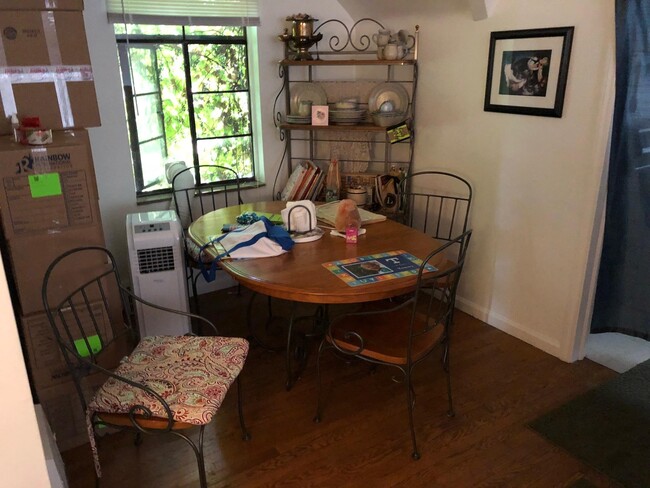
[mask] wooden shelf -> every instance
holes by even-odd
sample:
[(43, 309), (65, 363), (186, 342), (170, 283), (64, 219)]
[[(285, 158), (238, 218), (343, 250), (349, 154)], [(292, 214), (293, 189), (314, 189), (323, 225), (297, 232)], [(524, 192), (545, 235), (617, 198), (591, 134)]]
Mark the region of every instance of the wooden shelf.
[(318, 131), (355, 131), (378, 132), (385, 132), (387, 128), (368, 123), (363, 123), (355, 125), (339, 125), (333, 124), (325, 126), (312, 125), (308, 124), (296, 124), (282, 123), (278, 126), (284, 130), (295, 130)]
[(280, 61), (280, 65), (285, 66), (353, 66), (357, 65), (376, 66), (389, 66), (394, 65), (403, 66), (416, 64), (416, 60), (412, 59), (389, 60), (371, 59), (333, 59), (325, 60), (321, 59), (315, 60), (293, 60), (285, 59)]

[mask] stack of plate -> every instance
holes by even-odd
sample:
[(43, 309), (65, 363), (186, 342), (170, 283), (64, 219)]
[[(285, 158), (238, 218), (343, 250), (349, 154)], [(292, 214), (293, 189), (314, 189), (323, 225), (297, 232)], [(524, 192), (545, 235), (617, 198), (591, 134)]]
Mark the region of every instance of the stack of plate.
[(311, 116), (309, 116), (293, 115), (290, 114), (286, 116), (287, 123), (292, 124), (311, 124)]
[(335, 109), (329, 111), (329, 120), (332, 124), (341, 125), (356, 125), (364, 120), (366, 114), (366, 110), (362, 109)]
[(382, 127), (388, 127), (399, 123), (403, 121), (407, 118), (407, 112), (387, 111), (377, 111), (370, 114), (372, 118), (375, 125)]

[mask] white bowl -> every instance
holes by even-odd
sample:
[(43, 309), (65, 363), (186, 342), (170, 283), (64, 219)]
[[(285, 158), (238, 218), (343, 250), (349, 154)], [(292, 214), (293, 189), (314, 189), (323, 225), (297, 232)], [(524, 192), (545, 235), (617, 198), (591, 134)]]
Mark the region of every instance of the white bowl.
[(358, 205), (363, 205), (366, 203), (367, 193), (366, 188), (359, 187), (355, 188), (353, 187), (347, 189), (347, 198), (352, 200)]
[(390, 100), (386, 100), (380, 105), (379, 110), (381, 112), (385, 113), (389, 113), (394, 112), (395, 107), (393, 102)]
[(357, 109), (358, 103), (353, 101), (341, 101), (335, 103), (335, 108), (338, 110), (355, 110)]

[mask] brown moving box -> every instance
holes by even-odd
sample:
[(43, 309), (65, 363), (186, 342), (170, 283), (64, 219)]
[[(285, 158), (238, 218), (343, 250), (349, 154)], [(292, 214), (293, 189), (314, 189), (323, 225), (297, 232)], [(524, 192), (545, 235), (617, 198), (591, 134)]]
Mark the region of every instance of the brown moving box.
[[(71, 381), (69, 370), (53, 332), (45, 311), (20, 317), (20, 323), (27, 348), (27, 354), (31, 369), (31, 374), (35, 385), (38, 390)], [(102, 302), (98, 301), (92, 304), (94, 323), (88, 314), (78, 316), (83, 328), (89, 336), (95, 335), (95, 323), (104, 336), (109, 337), (111, 328), (108, 316)], [(63, 315), (73, 331), (77, 324), (71, 312)], [(64, 334), (63, 330), (59, 331)]]
[[(39, 236), (32, 236), (24, 238), (15, 238), (7, 242), (11, 258), (11, 264), (22, 314), (26, 315), (44, 310), (41, 293), (44, 276), (47, 268), (54, 259), (70, 249), (82, 246), (104, 246), (105, 242), (101, 224), (74, 229), (51, 234), (44, 233)], [(64, 263), (57, 274), (53, 278), (53, 283), (64, 283), (74, 282), (79, 277), (87, 276), (90, 269), (94, 270), (106, 264), (97, 256), (88, 256), (85, 260), (78, 259), (73, 263), (70, 259)], [(67, 295), (70, 290), (55, 286), (50, 296), (53, 303)], [(59, 278), (65, 274), (65, 281)]]
[[(75, 386), (71, 380), (61, 384), (37, 390), (38, 399), (41, 404), (52, 429), (56, 436), (58, 447), (62, 452), (89, 442), (85, 416)], [(94, 393), (107, 378), (102, 375), (93, 375), (85, 379), (84, 394), (87, 398), (91, 398)]]
[(80, 130), (54, 132), (54, 144), (43, 146), (24, 146), (11, 141), (8, 137), (0, 138), (0, 211), (5, 239), (11, 240), (17, 237), (25, 237), (37, 235), (42, 238), (44, 234), (56, 234), (62, 231), (84, 226), (97, 225), (101, 224), (98, 203), (97, 185), (87, 131)]
[[(62, 369), (56, 359), (63, 361), (62, 356), (57, 357), (54, 352), (59, 353), (59, 347), (52, 335), (51, 329), (44, 313), (21, 318), (21, 325), (29, 330), (30, 334), (26, 334), (29, 353), (44, 354), (47, 359), (29, 359), (39, 402), (43, 407), (51, 427), (56, 434), (58, 447), (62, 451), (73, 448), (88, 442), (88, 437), (84, 413), (76, 389), (67, 369)], [(128, 340), (128, 336), (122, 335), (106, 346), (98, 364), (112, 371), (124, 356), (129, 354), (133, 346)], [(95, 372), (84, 378), (81, 386), (87, 403), (94, 393), (108, 378), (105, 374)], [(93, 313), (107, 328), (106, 313), (100, 303), (93, 308)], [(52, 373), (48, 373), (47, 367), (51, 368)]]
[(84, 5), (82, 0), (2, 0), (0, 3), (0, 10), (83, 10)]
[(56, 129), (79, 127), (95, 127), (101, 125), (82, 12), (62, 10), (2, 10), (0, 17), (0, 52), (4, 53), (5, 60), (0, 61), (0, 71), (11, 84), (10, 89), (0, 91), (0, 134), (10, 134), (12, 130), (10, 117), (12, 113), (17, 113), (18, 117), (39, 117), (43, 128)]

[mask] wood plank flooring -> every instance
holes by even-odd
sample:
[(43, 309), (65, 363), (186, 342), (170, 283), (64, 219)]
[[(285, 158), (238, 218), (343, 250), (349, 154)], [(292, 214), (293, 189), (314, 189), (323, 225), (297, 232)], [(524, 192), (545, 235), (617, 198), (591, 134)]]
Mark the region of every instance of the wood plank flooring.
[[(329, 395), (321, 424), (313, 423), (317, 389), (314, 347), (303, 375), (289, 393), (284, 389), (284, 355), (252, 347), (242, 376), (245, 416), (253, 440), (242, 442), (237, 418), (235, 390), (230, 393), (205, 435), (205, 455), (209, 487), (489, 487), (568, 487), (586, 480), (598, 487), (618, 486), (602, 475), (545, 440), (525, 425), (530, 420), (615, 376), (614, 372), (587, 360), (569, 365), (460, 312), (456, 314), (451, 360), (456, 417), (446, 417), (446, 387), (438, 355), (420, 366), (415, 375), (416, 403), (415, 420), (422, 459), (412, 461), (404, 385), (393, 380), (391, 371), (380, 368), (373, 374), (365, 364), (347, 364), (329, 353), (323, 360), (323, 379)], [(146, 436), (141, 446), (136, 447), (130, 434), (119, 433), (102, 438), (99, 449), (103, 472), (101, 487), (198, 487), (196, 462), (190, 449), (182, 440), (169, 436)], [(216, 322), (224, 335), (246, 335), (245, 316), (249, 295), (243, 288), (240, 296), (231, 290), (202, 296), (201, 311)], [(71, 488), (94, 486), (93, 464), (87, 444), (63, 453)]]

